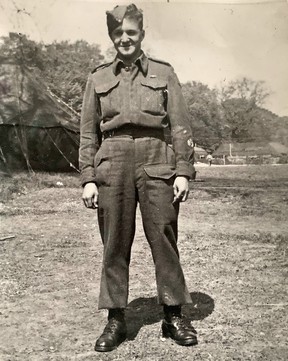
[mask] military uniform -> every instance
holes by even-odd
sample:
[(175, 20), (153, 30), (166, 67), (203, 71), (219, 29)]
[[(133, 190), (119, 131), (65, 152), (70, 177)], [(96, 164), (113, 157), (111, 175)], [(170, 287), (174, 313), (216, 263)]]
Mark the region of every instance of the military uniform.
[[(180, 264), (177, 246), (177, 223), (179, 203), (173, 204), (173, 183), (176, 176), (192, 177), (194, 171), (193, 162), (193, 145), (188, 113), (177, 77), (168, 63), (149, 58), (143, 53), (129, 68), (117, 57), (113, 62), (98, 67), (88, 78), (82, 110), (80, 153), (79, 159), (82, 183), (95, 182), (99, 192), (98, 220), (104, 247), (103, 263), (99, 302), (99, 308), (125, 308), (127, 304), (130, 254), (135, 231), (135, 215), (137, 203), (139, 202), (145, 233), (151, 249), (156, 271), (156, 278), (159, 304), (179, 305), (191, 302)], [(164, 135), (168, 128), (171, 134), (172, 144), (168, 145)]]

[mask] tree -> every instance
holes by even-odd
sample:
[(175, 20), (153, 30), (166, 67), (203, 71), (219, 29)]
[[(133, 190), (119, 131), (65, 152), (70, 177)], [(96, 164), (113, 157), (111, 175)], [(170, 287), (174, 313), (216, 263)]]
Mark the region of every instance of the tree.
[(41, 70), (43, 70), (45, 62), (45, 58), (43, 52), (43, 44), (30, 40), (25, 34), (9, 32), (9, 36), (5, 36), (1, 37), (1, 43), (0, 48), (1, 52), (0, 61), (29, 67), (35, 67)]
[(80, 113), (83, 95), (88, 73), (103, 61), (104, 57), (101, 53), (99, 45), (93, 44), (92, 45), (83, 40), (79, 40), (73, 43), (67, 41), (57, 42), (50, 44), (38, 43), (27, 38), (26, 35), (15, 33), (10, 33), (8, 37), (2, 37), (0, 46), (1, 60), (3, 62), (20, 65), (22, 67), (28, 67), (36, 76), (40, 76), (46, 85), (48, 90), (77, 113)]
[(88, 74), (98, 65), (103, 61), (104, 57), (101, 53), (99, 45), (91, 45), (82, 39), (73, 43), (69, 43), (68, 41), (56, 42), (45, 46), (46, 58), (46, 66), (42, 73), (44, 79), (47, 85), (52, 92), (77, 112), (80, 113), (82, 102), (82, 98)]
[(206, 85), (200, 82), (188, 82), (182, 85), (182, 89), (191, 117), (191, 124), (193, 131), (195, 142), (207, 148), (215, 148), (220, 142), (222, 138), (223, 128), (222, 116), (220, 110), (217, 97), (217, 92), (215, 89), (211, 89)]
[(254, 81), (245, 77), (238, 80), (232, 81), (226, 85), (222, 86), (219, 95), (220, 103), (222, 107), (223, 117), (224, 122), (228, 125), (228, 133), (223, 135), (227, 140), (240, 142), (253, 141), (255, 137), (251, 131), (254, 122), (258, 122), (259, 113), (257, 111), (269, 94), (268, 90), (267, 90), (263, 81)]

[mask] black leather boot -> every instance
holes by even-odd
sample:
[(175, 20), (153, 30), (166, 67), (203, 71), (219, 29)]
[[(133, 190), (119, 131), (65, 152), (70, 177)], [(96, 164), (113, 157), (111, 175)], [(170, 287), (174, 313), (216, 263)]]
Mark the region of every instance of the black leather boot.
[(163, 337), (172, 339), (178, 344), (184, 346), (190, 346), (195, 345), (198, 343), (196, 335), (196, 331), (191, 324), (189, 320), (183, 318), (181, 312), (181, 306), (168, 306), (164, 305), (164, 319), (162, 323), (162, 333)]
[(109, 309), (108, 322), (104, 329), (102, 334), (97, 340), (95, 346), (95, 351), (102, 352), (107, 352), (111, 351), (115, 349), (126, 339), (127, 331), (126, 323), (124, 317), (124, 309)]

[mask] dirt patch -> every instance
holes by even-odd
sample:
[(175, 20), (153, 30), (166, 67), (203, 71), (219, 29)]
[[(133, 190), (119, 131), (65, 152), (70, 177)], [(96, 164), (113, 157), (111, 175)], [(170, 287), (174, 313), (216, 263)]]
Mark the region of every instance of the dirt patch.
[(129, 305), (127, 309), (128, 331), (128, 340), (112, 353), (101, 354), (93, 352), (94, 342), (106, 323), (106, 312), (97, 310), (98, 291), (102, 257), (102, 248), (94, 211), (84, 210), (81, 199), (81, 190), (77, 186), (78, 180), (76, 176), (38, 174), (37, 182), (23, 174), (6, 182), (10, 188), (1, 188), (6, 192), (1, 204), (1, 236), (15, 236), (0, 242), (1, 291), (0, 321), (0, 359), (4, 361), (132, 360), (246, 360), (288, 360), (287, 248), (288, 242), (287, 208), (288, 166), (242, 167), (214, 167), (201, 169), (200, 175), (203, 182), (191, 182), (191, 193), (189, 199), (181, 208), (179, 242), (181, 261), (194, 304), (183, 308), (184, 313), (191, 318), (198, 333), (199, 345), (192, 348), (184, 348), (161, 338), (160, 330), (162, 311), (156, 302), (156, 288), (153, 263), (148, 244), (143, 236), (140, 213), (137, 213), (137, 232), (132, 252)]

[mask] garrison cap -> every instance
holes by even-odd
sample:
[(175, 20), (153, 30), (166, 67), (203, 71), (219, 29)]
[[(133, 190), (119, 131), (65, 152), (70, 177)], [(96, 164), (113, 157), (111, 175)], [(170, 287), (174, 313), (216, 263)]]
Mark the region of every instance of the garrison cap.
[(124, 5), (118, 6), (118, 5), (111, 11), (106, 11), (107, 19), (107, 24), (109, 35), (113, 32), (113, 30), (117, 28), (122, 22), (125, 16), (129, 16), (134, 17), (132, 16), (136, 15), (141, 18), (142, 21), (143, 17), (142, 12), (141, 10), (137, 8), (135, 4), (131, 4), (129, 5)]

